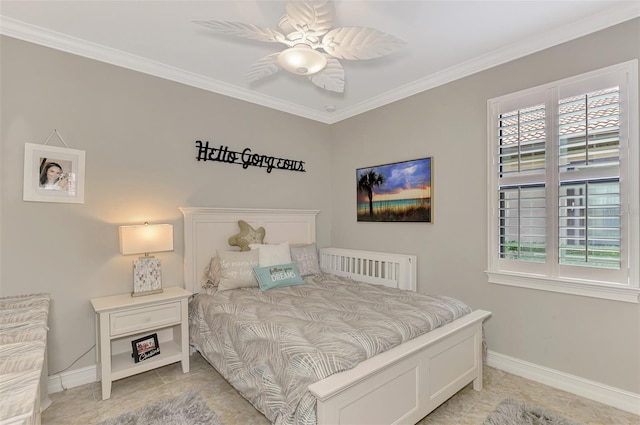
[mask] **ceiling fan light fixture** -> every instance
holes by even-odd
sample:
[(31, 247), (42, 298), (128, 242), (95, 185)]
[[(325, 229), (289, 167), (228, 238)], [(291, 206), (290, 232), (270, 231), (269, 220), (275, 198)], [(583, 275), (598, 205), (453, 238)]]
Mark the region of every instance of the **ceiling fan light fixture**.
[(307, 45), (303, 44), (286, 49), (278, 55), (278, 63), (286, 70), (297, 75), (312, 75), (322, 70), (327, 64), (327, 60), (323, 54)]
[(307, 76), (310, 82), (321, 89), (337, 93), (343, 93), (345, 74), (343, 66), (338, 59), (357, 60), (372, 59), (386, 56), (407, 43), (394, 36), (369, 27), (333, 27), (335, 8), (333, 0), (286, 0), (285, 13), (279, 21), (276, 29), (238, 22), (211, 20), (199, 20), (193, 22), (211, 29), (220, 34), (227, 36), (235, 36), (252, 40), (273, 43), (280, 43), (286, 46), (286, 50), (267, 54), (251, 65), (246, 75), (246, 80), (249, 84), (278, 72), (282, 69), (299, 76)]

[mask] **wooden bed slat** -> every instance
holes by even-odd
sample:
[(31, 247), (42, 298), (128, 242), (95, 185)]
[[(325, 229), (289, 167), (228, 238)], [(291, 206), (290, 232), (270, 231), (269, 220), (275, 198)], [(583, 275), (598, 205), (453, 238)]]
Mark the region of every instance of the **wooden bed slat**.
[(412, 255), (395, 254), (336, 248), (324, 248), (319, 250), (320, 266), (323, 272), (347, 277), (373, 284), (379, 284), (415, 292), (417, 288), (416, 263), (416, 256)]

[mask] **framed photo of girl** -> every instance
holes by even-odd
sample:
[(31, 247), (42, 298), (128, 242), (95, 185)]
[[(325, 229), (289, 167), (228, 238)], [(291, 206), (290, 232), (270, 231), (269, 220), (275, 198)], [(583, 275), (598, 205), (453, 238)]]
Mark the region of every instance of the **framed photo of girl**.
[(71, 203), (84, 203), (85, 155), (85, 151), (66, 148), (26, 143), (25, 147), (23, 201)]

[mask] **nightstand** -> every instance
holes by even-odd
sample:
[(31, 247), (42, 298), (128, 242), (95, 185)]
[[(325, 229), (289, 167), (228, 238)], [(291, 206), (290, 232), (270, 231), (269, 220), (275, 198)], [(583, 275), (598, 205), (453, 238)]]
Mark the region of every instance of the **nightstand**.
[[(99, 376), (102, 382), (102, 400), (110, 398), (112, 381), (147, 371), (176, 362), (181, 362), (183, 374), (189, 371), (188, 299), (192, 294), (180, 287), (169, 287), (163, 289), (162, 293), (137, 297), (126, 294), (90, 299), (96, 314), (96, 353)], [(132, 341), (154, 333), (157, 334), (160, 351), (159, 354), (136, 363), (132, 355)]]

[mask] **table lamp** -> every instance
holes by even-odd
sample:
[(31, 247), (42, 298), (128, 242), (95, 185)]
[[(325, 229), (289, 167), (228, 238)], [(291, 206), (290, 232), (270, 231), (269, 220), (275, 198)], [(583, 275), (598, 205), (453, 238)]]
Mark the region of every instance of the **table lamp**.
[(155, 224), (151, 225), (147, 223), (143, 225), (135, 225), (119, 226), (120, 253), (124, 255), (139, 254), (144, 253), (144, 255), (133, 261), (133, 291), (131, 294), (133, 297), (158, 293), (162, 292), (161, 277), (161, 264), (159, 259), (149, 255), (150, 252), (173, 251), (173, 226), (169, 224)]

